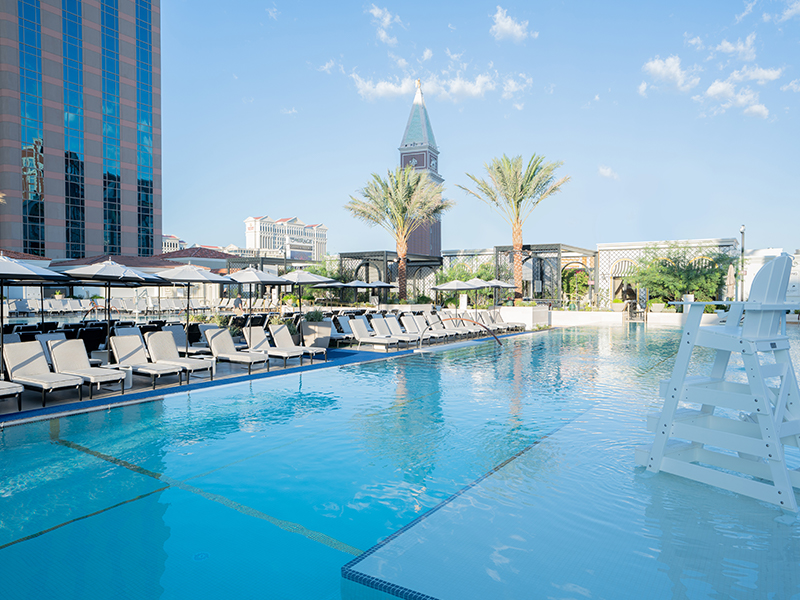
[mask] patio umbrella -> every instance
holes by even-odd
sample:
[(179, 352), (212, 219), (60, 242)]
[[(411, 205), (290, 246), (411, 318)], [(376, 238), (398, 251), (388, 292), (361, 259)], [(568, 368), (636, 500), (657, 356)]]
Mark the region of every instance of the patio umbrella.
[[(325, 283), (321, 283), (311, 286), (316, 289), (341, 289), (340, 300), (343, 304), (343, 291), (346, 286), (347, 285), (343, 283), (338, 281), (333, 281)], [(329, 306), (333, 306), (330, 303)]]
[(249, 314), (250, 316), (248, 320), (250, 329), (252, 328), (252, 284), (269, 285), (287, 285), (291, 283), (288, 280), (256, 269), (252, 267), (248, 267), (244, 269), (228, 275), (234, 281), (242, 284), (246, 283), (250, 285)]
[(726, 289), (725, 298), (733, 300), (735, 297), (735, 292), (736, 276), (734, 264), (730, 264), (728, 268), (726, 278)]
[(302, 286), (307, 285), (333, 282), (333, 279), (314, 274), (309, 272), (298, 269), (284, 274), (282, 277), (293, 284), (298, 286), (299, 290), (298, 298), (299, 308), (302, 316)]
[(64, 273), (76, 279), (104, 282), (105, 292), (106, 328), (106, 351), (109, 347), (110, 331), (110, 289), (112, 283), (142, 283), (148, 279), (154, 283), (161, 280), (151, 275), (147, 275), (111, 260), (107, 260), (102, 262), (73, 268), (65, 270)]
[(190, 292), (192, 283), (231, 283), (232, 279), (212, 272), (207, 269), (188, 264), (163, 271), (157, 273), (158, 276), (168, 281), (179, 283), (185, 283), (187, 287), (186, 338), (186, 343), (185, 352), (188, 356), (189, 321), (190, 307)]
[(514, 289), (515, 285), (504, 282), (497, 279), (493, 279), (486, 282), (488, 286), (494, 288), (495, 304), (496, 306), (497, 300), (496, 296), (498, 288), (503, 289)]
[[(431, 288), (438, 291), (467, 291), (477, 289), (474, 285), (460, 280), (453, 280)], [(457, 315), (457, 309), (456, 311), (456, 317)]]
[[(398, 286), (394, 284), (388, 283), (382, 281), (378, 281), (371, 284), (374, 289), (381, 289), (386, 290), (395, 288), (398, 288)], [(388, 301), (388, 296), (384, 293), (384, 301)]]
[(24, 281), (35, 281), (39, 282), (48, 281), (60, 282), (69, 280), (69, 277), (48, 269), (32, 265), (1, 255), (0, 256), (0, 376), (2, 376), (2, 349), (3, 345), (2, 334), (4, 327), (4, 305), (2, 302), (5, 298), (4, 289), (7, 280)]
[(470, 284), (475, 286), (475, 299), (474, 303), (476, 319), (477, 322), (477, 289), (483, 289), (490, 286), (483, 280), (477, 277), (474, 278), (469, 280), (466, 283)]

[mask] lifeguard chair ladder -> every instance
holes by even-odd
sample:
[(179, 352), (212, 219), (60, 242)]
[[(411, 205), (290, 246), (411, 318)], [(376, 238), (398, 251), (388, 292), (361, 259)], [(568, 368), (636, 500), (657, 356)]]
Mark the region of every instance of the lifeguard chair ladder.
[[(787, 468), (783, 445), (800, 446), (800, 391), (790, 355), (789, 341), (785, 333), (786, 311), (799, 306), (784, 302), (793, 260), (786, 253), (762, 267), (754, 279), (748, 301), (732, 303), (724, 326), (699, 326), (706, 302), (687, 303), (689, 310), (671, 378), (661, 382), (660, 395), (665, 399), (662, 412), (648, 416), (648, 430), (656, 432), (653, 445), (636, 448), (636, 462), (652, 472), (663, 471), (771, 503), (793, 512), (798, 510), (793, 488), (800, 488), (800, 471)], [(693, 349), (698, 346), (715, 349), (716, 355), (708, 377), (687, 377)], [(726, 380), (728, 363), (733, 352), (742, 355), (748, 383)], [(679, 403), (693, 404), (696, 408), (678, 408)], [(762, 360), (770, 355), (775, 362)]]

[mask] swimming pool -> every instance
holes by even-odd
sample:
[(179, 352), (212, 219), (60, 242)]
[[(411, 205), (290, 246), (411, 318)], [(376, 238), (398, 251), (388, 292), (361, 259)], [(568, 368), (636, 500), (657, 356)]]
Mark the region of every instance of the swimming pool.
[[(655, 476), (645, 492), (636, 484), (632, 447), (648, 438), (643, 423), (645, 413), (659, 406), (657, 382), (670, 373), (679, 330), (630, 327), (558, 330), (465, 347), (167, 396), (165, 400), (4, 429), (0, 436), (0, 550), (4, 598), (58, 597), (63, 598), (340, 598), (341, 566), (521, 451), (496, 480), (506, 482), (494, 494), (513, 506), (531, 484), (562, 491), (580, 484), (574, 474), (564, 473), (564, 464), (599, 453), (608, 455), (596, 480), (585, 490), (587, 505), (604, 509), (564, 514), (556, 500), (540, 493), (543, 514), (554, 521), (537, 525), (551, 555), (569, 553), (576, 543), (604, 554), (602, 543), (629, 544), (627, 537), (604, 541), (603, 534), (625, 529), (624, 522), (655, 512), (693, 503), (675, 496), (686, 485), (675, 478)], [(704, 528), (723, 529), (770, 550), (771, 569), (798, 568), (798, 525), (780, 526), (766, 537), (758, 527), (781, 513), (737, 496), (742, 515), (699, 511), (699, 520), (722, 520)], [(581, 423), (588, 414), (603, 414), (616, 424), (614, 436), (589, 434)], [(552, 448), (567, 427), (583, 431), (575, 447)], [(741, 573), (742, 590), (761, 564), (730, 566)], [(453, 536), (454, 552), (469, 552), (469, 537)], [(797, 575), (786, 575), (783, 590), (797, 593)], [(572, 522), (574, 539), (559, 539), (545, 530), (569, 531)], [(698, 575), (699, 588), (714, 596), (713, 583)], [(764, 514), (749, 525), (746, 514), (760, 511)], [(538, 572), (537, 577), (552, 584), (551, 572)], [(636, 576), (647, 577), (647, 558)], [(622, 479), (619, 490), (606, 487)]]

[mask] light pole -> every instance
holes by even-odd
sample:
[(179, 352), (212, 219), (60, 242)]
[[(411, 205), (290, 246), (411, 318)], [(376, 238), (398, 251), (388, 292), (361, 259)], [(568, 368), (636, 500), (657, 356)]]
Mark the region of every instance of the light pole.
[(745, 241), (745, 225), (742, 225), (739, 230), (741, 234), (741, 272), (740, 295), (740, 301), (745, 301), (745, 283), (744, 279), (745, 275), (745, 270), (744, 247)]

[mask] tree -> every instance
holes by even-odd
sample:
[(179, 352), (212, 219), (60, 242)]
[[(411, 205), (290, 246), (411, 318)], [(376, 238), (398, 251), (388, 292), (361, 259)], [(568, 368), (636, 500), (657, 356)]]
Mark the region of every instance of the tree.
[(632, 273), (624, 279), (625, 283), (630, 283), (641, 289), (647, 289), (649, 298), (666, 302), (680, 300), (684, 294), (694, 294), (697, 301), (709, 301), (718, 299), (726, 278), (728, 266), (736, 263), (736, 258), (727, 255), (714, 248), (700, 248), (677, 244), (666, 247), (646, 247), (638, 260)]
[(394, 237), (399, 261), (398, 270), (399, 299), (406, 299), (406, 270), (408, 247), (408, 240), (412, 232), (424, 224), (432, 222), (444, 212), (454, 206), (453, 202), (442, 198), (443, 186), (428, 178), (425, 172), (417, 172), (412, 165), (403, 169), (399, 167), (393, 171), (388, 171), (386, 180), (373, 172), (371, 181), (360, 191), (363, 200), (351, 196), (351, 201), (344, 206), (355, 216), (370, 225), (380, 225)]
[(515, 299), (522, 299), (522, 253), (523, 245), (522, 226), (531, 213), (542, 200), (557, 193), (570, 178), (566, 176), (556, 181), (554, 171), (564, 163), (559, 162), (545, 163), (543, 157), (534, 154), (524, 170), (522, 156), (495, 158), (484, 166), (490, 180), (489, 182), (467, 173), (467, 176), (477, 185), (477, 192), (460, 185), (458, 187), (492, 207), (511, 225), (514, 265)]
[(562, 288), (563, 292), (570, 301), (575, 301), (581, 299), (587, 294), (589, 287), (588, 283), (589, 277), (585, 269), (581, 268), (579, 269), (567, 269), (562, 272)]

